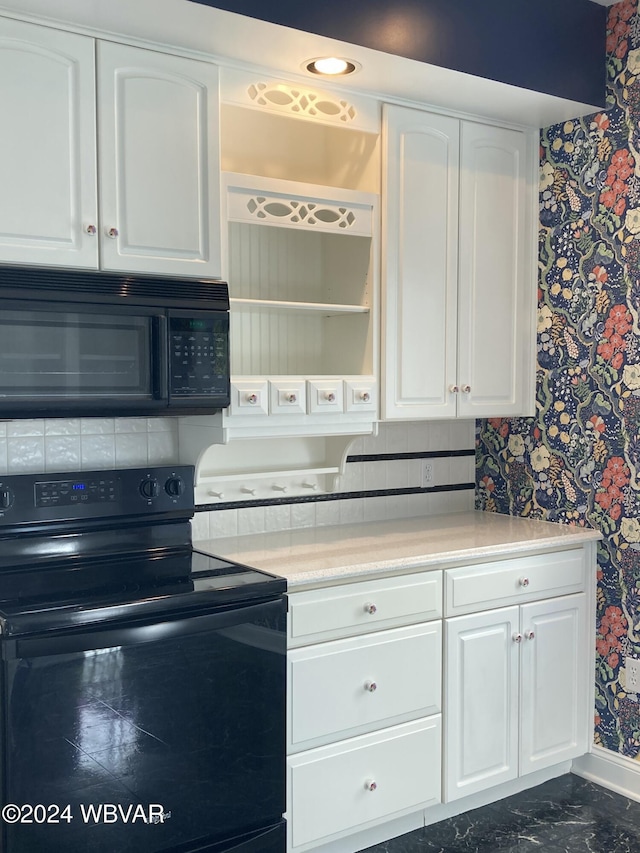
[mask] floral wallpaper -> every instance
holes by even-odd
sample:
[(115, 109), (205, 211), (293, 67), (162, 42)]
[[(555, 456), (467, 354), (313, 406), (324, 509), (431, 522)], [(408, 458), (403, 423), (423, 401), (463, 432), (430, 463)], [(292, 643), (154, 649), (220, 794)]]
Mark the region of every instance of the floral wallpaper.
[(625, 655), (640, 655), (640, 19), (637, 0), (624, 0), (609, 8), (607, 28), (607, 98), (605, 111), (542, 130), (540, 140), (540, 196), (537, 415), (535, 419), (488, 419), (477, 424), (477, 504), (480, 509), (597, 528), (603, 533), (598, 555), (595, 743), (640, 761), (640, 717), (637, 697), (630, 698), (625, 683)]

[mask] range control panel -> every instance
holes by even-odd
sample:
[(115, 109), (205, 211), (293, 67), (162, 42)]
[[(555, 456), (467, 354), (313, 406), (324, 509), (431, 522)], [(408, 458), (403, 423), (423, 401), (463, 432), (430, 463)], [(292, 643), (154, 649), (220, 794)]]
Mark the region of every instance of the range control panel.
[(194, 467), (182, 465), (52, 474), (0, 475), (0, 528), (11, 525), (73, 520), (161, 516), (165, 514), (192, 517), (194, 510)]
[(80, 479), (56, 480), (44, 482), (36, 482), (34, 488), (35, 507), (62, 506), (72, 506), (76, 504), (81, 504), (105, 502), (115, 502), (120, 494), (120, 481), (114, 478), (92, 478), (88, 477)]

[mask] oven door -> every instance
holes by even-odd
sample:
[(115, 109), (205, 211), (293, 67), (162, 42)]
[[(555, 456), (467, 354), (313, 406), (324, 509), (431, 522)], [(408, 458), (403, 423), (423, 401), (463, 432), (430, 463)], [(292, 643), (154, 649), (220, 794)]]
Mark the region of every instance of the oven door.
[(251, 853), (284, 852), (285, 761), (286, 601), (280, 599), (189, 617), (6, 640), (3, 644), (3, 733), (2, 850), (7, 853), (62, 850), (66, 853), (155, 853), (159, 851), (234, 851)]
[(167, 407), (167, 345), (166, 316), (151, 309), (139, 308), (123, 310), (113, 306), (34, 302), (27, 304), (3, 300), (0, 315), (0, 414), (7, 416), (41, 416), (65, 414), (86, 415), (108, 412), (148, 411)]

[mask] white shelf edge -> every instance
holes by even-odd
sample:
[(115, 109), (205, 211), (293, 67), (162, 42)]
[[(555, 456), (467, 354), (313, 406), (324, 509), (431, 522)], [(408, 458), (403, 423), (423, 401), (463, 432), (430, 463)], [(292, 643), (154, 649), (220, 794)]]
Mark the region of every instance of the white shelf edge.
[(229, 301), (231, 308), (241, 311), (260, 310), (267, 310), (277, 312), (302, 313), (329, 313), (338, 315), (347, 314), (366, 314), (371, 312), (371, 307), (351, 304), (301, 302), (282, 300), (271, 300), (231, 297)]
[(211, 475), (204, 474), (199, 476), (198, 481), (198, 485), (207, 485), (219, 482), (231, 482), (282, 477), (310, 475), (339, 474), (340, 468), (336, 466), (331, 467), (305, 468), (285, 470), (276, 469), (267, 471), (251, 471), (243, 473)]

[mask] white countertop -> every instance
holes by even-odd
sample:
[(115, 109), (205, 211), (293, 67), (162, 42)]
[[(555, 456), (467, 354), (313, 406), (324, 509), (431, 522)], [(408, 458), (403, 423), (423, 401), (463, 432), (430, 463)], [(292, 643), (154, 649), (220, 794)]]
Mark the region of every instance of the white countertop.
[(401, 569), (432, 568), (478, 560), (579, 546), (587, 541), (600, 539), (601, 535), (597, 530), (483, 512), (467, 512), (456, 514), (332, 526), (327, 526), (195, 541), (194, 548), (287, 578), (289, 589), (327, 585), (356, 578), (382, 576)]

